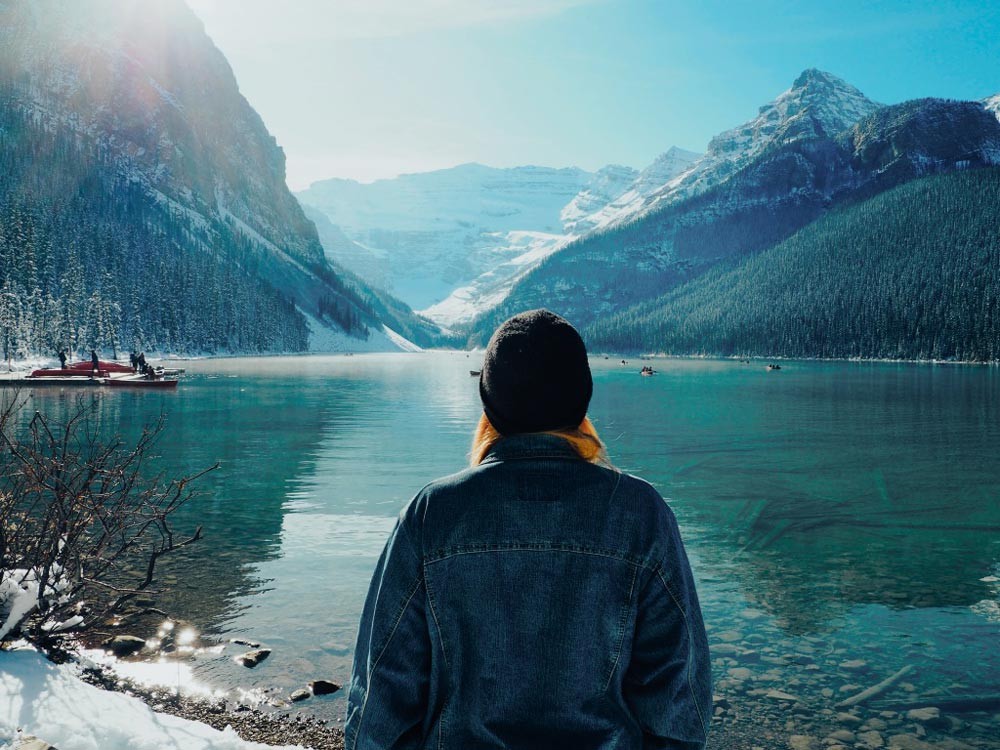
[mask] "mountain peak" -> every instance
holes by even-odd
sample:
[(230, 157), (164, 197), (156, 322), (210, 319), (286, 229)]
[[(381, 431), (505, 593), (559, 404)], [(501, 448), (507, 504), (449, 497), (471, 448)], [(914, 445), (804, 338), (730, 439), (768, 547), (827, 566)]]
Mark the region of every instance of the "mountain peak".
[(986, 98), (981, 102), (986, 109), (996, 115), (1000, 120), (1000, 93)]
[(834, 75), (816, 68), (807, 68), (796, 78), (792, 85), (792, 89), (798, 89), (817, 84), (833, 84), (850, 87), (844, 80)]

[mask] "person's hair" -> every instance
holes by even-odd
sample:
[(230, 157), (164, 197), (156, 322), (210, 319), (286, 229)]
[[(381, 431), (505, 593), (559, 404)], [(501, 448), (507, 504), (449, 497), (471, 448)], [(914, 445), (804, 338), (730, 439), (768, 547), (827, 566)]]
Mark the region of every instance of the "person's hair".
[[(589, 462), (611, 467), (605, 448), (594, 426), (588, 417), (584, 417), (578, 428), (566, 428), (546, 431), (536, 434), (545, 434), (557, 436), (566, 440), (580, 457)], [(495, 428), (484, 413), (480, 418), (474, 433), (470, 455), (470, 466), (477, 466), (483, 462), (493, 445), (503, 437)]]

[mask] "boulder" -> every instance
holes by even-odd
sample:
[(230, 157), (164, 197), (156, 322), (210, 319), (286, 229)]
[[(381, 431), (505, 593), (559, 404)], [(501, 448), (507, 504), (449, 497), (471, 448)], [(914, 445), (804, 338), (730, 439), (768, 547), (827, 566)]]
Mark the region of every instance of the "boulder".
[(290, 694), (289, 699), (293, 702), (299, 702), (308, 699), (312, 694), (309, 689), (301, 688), (294, 691)]
[(251, 668), (255, 667), (269, 656), (271, 652), (269, 648), (250, 651), (236, 657), (236, 661), (246, 667)]
[(103, 642), (102, 646), (107, 650), (112, 652), (117, 657), (125, 657), (136, 653), (144, 648), (146, 644), (146, 640), (137, 636), (127, 635), (117, 635)]
[(309, 686), (314, 695), (322, 695), (331, 694), (339, 691), (342, 687), (340, 684), (330, 681), (320, 679), (309, 682)]

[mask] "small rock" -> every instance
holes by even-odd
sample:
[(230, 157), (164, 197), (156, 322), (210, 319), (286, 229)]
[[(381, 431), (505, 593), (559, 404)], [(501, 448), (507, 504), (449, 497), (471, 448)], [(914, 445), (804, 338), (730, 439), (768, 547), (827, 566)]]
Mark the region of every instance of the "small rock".
[(839, 666), (843, 669), (855, 671), (863, 669), (868, 666), (866, 660), (857, 659), (841, 662)]
[(815, 750), (818, 746), (816, 739), (808, 735), (791, 735), (789, 738), (788, 743), (790, 750)]
[(312, 695), (311, 691), (305, 688), (301, 688), (294, 691), (290, 694), (289, 699), (293, 702), (297, 702), (305, 700), (311, 697)]
[(857, 740), (855, 734), (849, 730), (841, 729), (842, 730), (837, 730), (828, 735), (828, 739), (834, 740), (838, 743), (853, 743)]
[(881, 734), (877, 731), (867, 731), (865, 732), (861, 732), (857, 735), (857, 739), (864, 744), (865, 747), (876, 749), (884, 746), (885, 742)]
[(738, 646), (728, 643), (721, 643), (710, 646), (711, 653), (716, 656), (730, 656), (737, 655), (741, 652)]
[(136, 653), (144, 648), (146, 644), (145, 639), (130, 635), (118, 635), (107, 640), (102, 644), (105, 649), (110, 651), (117, 657), (125, 657)]
[(954, 731), (955, 729), (954, 724), (957, 720), (952, 717), (942, 716), (939, 708), (935, 707), (924, 707), (922, 708), (912, 709), (906, 712), (905, 717), (908, 720), (918, 722), (930, 728), (935, 729)]
[(334, 682), (320, 679), (309, 682), (309, 685), (314, 695), (325, 695), (334, 693), (340, 690), (342, 686)]
[(245, 653), (236, 657), (236, 661), (246, 667), (251, 668), (255, 667), (269, 656), (272, 650), (268, 649), (260, 649)]
[(768, 691), (764, 694), (764, 697), (776, 700), (779, 700), (795, 702), (799, 702), (800, 698), (796, 696), (780, 690), (773, 689)]
[(902, 734), (889, 737), (889, 746), (890, 750), (934, 750), (934, 746), (918, 738), (912, 734)]
[(821, 690), (821, 694), (823, 697), (828, 699), (833, 697), (835, 693), (832, 689), (828, 688), (824, 688)]
[(742, 681), (750, 679), (752, 676), (752, 672), (747, 668), (740, 667), (734, 668), (728, 670), (729, 677), (735, 680)]
[(883, 719), (873, 717), (867, 720), (861, 729), (881, 731), (884, 730), (889, 726)]
[(726, 632), (719, 633), (716, 637), (720, 640), (725, 642), (730, 643), (737, 641), (741, 639), (740, 633), (733, 631), (724, 631)]

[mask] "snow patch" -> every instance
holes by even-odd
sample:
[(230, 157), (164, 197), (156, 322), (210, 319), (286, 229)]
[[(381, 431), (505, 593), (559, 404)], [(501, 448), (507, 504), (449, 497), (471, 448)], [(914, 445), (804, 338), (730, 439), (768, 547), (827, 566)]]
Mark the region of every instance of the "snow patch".
[(309, 351), (314, 353), (379, 352), (420, 351), (420, 347), (409, 341), (399, 334), (383, 326), (382, 329), (370, 328), (368, 338), (364, 339), (349, 335), (341, 329), (324, 323), (302, 310), (306, 318), (309, 331)]
[[(62, 750), (161, 750), (165, 748), (183, 748), (187, 750), (269, 750), (272, 746), (243, 741), (229, 726), (221, 732), (203, 724), (154, 711), (137, 698), (107, 691), (82, 682), (74, 673), (74, 666), (52, 664), (36, 651), (24, 649), (0, 653), (0, 742), (15, 747), (19, 737), (34, 735)], [(284, 750), (302, 750), (302, 746), (284, 746)]]

